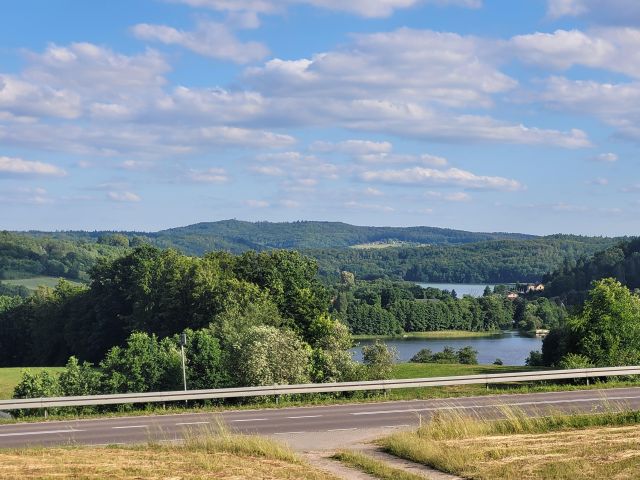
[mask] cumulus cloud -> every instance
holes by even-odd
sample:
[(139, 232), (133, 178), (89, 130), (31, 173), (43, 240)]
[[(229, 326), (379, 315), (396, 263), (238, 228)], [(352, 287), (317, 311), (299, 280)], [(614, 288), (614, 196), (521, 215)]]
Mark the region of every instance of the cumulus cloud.
[(512, 191), (522, 190), (522, 184), (515, 180), (501, 177), (487, 176), (480, 176), (464, 170), (456, 168), (451, 168), (444, 170), (440, 170), (418, 167), (404, 169), (396, 170), (366, 171), (361, 173), (360, 177), (363, 181), (370, 182), (376, 182), (394, 184), (417, 185), (441, 185), (456, 186), (474, 189)]
[(61, 177), (66, 175), (66, 172), (62, 169), (52, 164), (36, 161), (30, 161), (15, 157), (0, 156), (0, 176), (46, 176)]
[(111, 191), (107, 193), (107, 197), (110, 201), (126, 203), (136, 203), (142, 200), (140, 196), (132, 192), (126, 191)]
[(408, 101), (422, 100), (452, 107), (473, 106), (490, 106), (492, 102), (490, 95), (515, 88), (517, 82), (498, 70), (487, 58), (487, 51), (492, 46), (478, 38), (456, 34), (401, 28), (391, 32), (354, 35), (350, 44), (338, 50), (318, 54), (309, 59), (285, 60), (276, 58), (269, 61), (262, 67), (249, 69), (246, 78), (263, 92), (278, 96), (316, 95), (343, 98), (384, 98)]
[(195, 31), (184, 31), (163, 25), (141, 24), (135, 25), (132, 29), (135, 36), (141, 39), (160, 42), (169, 45), (179, 45), (198, 54), (212, 58), (230, 61), (241, 64), (250, 62), (264, 58), (269, 53), (267, 48), (264, 44), (257, 42), (240, 42), (225, 24), (208, 21), (199, 21)]
[(585, 16), (594, 22), (603, 23), (618, 23), (625, 24), (634, 23), (640, 20), (640, 4), (635, 0), (547, 0), (548, 4), (547, 14), (553, 19), (557, 19), (563, 17), (578, 17)]
[(633, 28), (608, 27), (595, 29), (585, 32), (578, 30), (557, 30), (552, 33), (537, 33), (515, 36), (508, 43), (509, 52), (519, 59), (525, 62), (562, 70), (568, 69), (574, 66), (582, 66), (607, 70), (621, 73), (640, 79), (640, 30)]
[(544, 82), (544, 89), (534, 96), (533, 100), (540, 100), (550, 108), (555, 110), (583, 115), (594, 116), (616, 129), (616, 136), (638, 142), (640, 138), (640, 130), (637, 125), (640, 121), (640, 82), (632, 82), (613, 84), (587, 80), (573, 80), (562, 77), (551, 77)]

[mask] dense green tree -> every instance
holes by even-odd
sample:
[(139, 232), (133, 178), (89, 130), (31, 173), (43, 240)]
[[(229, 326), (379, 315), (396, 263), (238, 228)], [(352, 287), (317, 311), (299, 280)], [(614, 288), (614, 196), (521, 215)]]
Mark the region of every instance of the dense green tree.
[(598, 367), (628, 365), (637, 365), (640, 361), (640, 298), (632, 294), (629, 289), (614, 279), (604, 279), (595, 283), (593, 288), (589, 293), (588, 298), (579, 314), (569, 319), (569, 327), (574, 333), (577, 338), (576, 351), (571, 353), (577, 353), (583, 355)]
[(69, 358), (64, 370), (58, 376), (59, 389), (62, 395), (67, 396), (73, 396), (96, 395), (102, 393), (102, 374), (100, 370), (95, 368), (91, 363), (85, 362), (81, 363), (73, 356)]

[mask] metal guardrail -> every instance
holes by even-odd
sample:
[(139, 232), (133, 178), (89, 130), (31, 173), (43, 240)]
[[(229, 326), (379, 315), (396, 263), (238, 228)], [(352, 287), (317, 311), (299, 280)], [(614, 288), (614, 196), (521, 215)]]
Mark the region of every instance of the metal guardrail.
[(640, 375), (640, 366), (628, 366), (624, 367), (615, 367), (507, 373), (392, 380), (367, 381), (315, 384), (282, 385), (201, 390), (102, 395), (70, 397), (56, 397), (6, 400), (0, 401), (0, 410), (33, 409), (63, 407), (109, 405), (118, 404), (138, 404), (195, 400), (234, 398), (261, 396), (358, 391), (368, 391), (410, 388), (475, 384), (497, 384), (501, 383), (586, 378), (634, 375)]

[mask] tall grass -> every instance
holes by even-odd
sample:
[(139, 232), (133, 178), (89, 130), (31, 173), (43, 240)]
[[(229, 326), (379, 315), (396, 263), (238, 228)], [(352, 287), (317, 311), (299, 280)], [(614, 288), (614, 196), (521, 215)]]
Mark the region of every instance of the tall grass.
[[(524, 478), (591, 478), (580, 474), (579, 463), (586, 462), (593, 478), (610, 478), (606, 476), (636, 465), (640, 473), (640, 445), (636, 439), (630, 443), (626, 440), (640, 436), (640, 412), (632, 411), (617, 412), (612, 410), (597, 414), (581, 414), (577, 415), (557, 414), (532, 417), (522, 410), (504, 407), (497, 412), (501, 418), (494, 420), (482, 418), (477, 414), (453, 410), (438, 413), (414, 432), (399, 432), (381, 441), (384, 449), (391, 454), (433, 467), (442, 471), (471, 478), (519, 479)], [(604, 446), (590, 440), (608, 437), (614, 439)], [(531, 476), (524, 475), (523, 471), (531, 471)], [(575, 472), (570, 476), (565, 476), (565, 472)], [(624, 478), (640, 478), (640, 474), (636, 477), (619, 477)], [(606, 459), (599, 458), (605, 452)]]

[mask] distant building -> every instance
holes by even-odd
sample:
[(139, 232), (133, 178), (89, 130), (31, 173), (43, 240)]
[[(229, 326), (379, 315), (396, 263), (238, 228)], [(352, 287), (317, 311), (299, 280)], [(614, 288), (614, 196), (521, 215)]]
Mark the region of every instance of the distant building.
[(506, 296), (506, 298), (510, 300), (514, 300), (518, 298), (519, 298), (519, 294), (515, 292), (509, 292)]
[(518, 289), (520, 293), (526, 293), (524, 294), (544, 292), (545, 288), (544, 284), (540, 283), (537, 283), (533, 284), (521, 284)]

